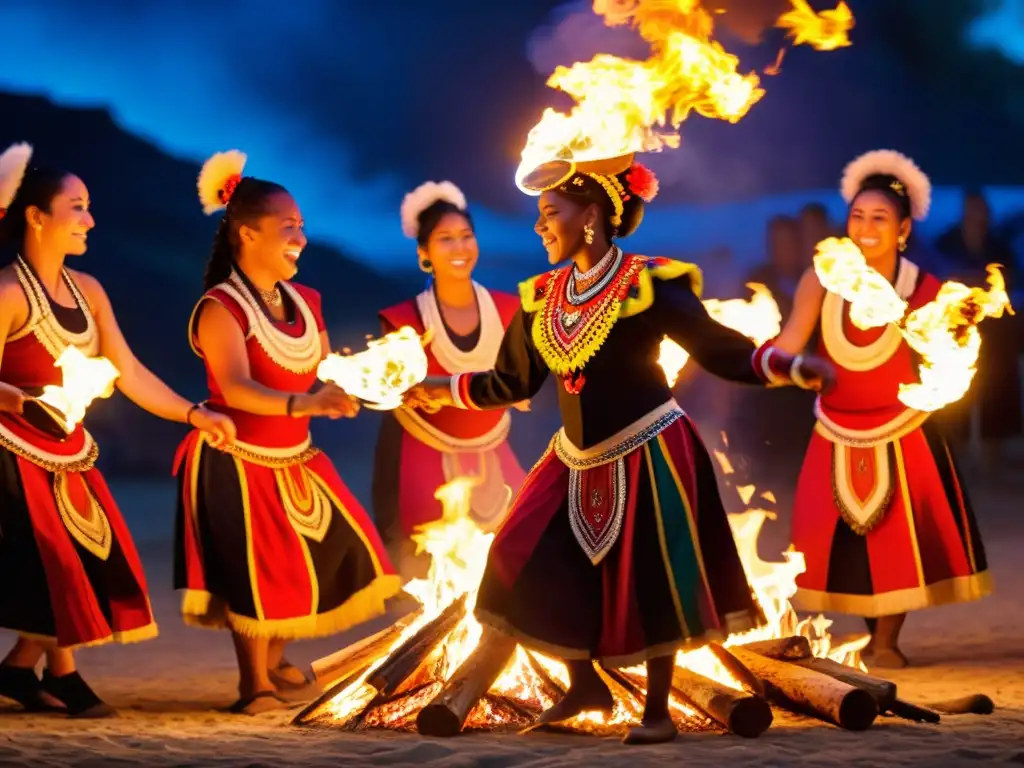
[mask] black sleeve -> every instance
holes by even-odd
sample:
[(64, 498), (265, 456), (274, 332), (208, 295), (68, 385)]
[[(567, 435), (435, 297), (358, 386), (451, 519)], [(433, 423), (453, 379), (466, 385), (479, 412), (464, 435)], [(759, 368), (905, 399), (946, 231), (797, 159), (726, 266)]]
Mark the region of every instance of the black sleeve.
[(648, 311), (662, 332), (686, 350), (700, 366), (717, 377), (742, 383), (764, 384), (765, 380), (756, 371), (752, 360), (757, 347), (751, 340), (740, 333), (717, 322), (709, 314), (701, 301), (694, 292), (688, 274), (671, 280), (655, 280), (655, 303)]
[(483, 409), (504, 408), (531, 398), (538, 392), (548, 375), (549, 369), (533, 343), (531, 329), (534, 315), (525, 313), (521, 307), (506, 330), (494, 367), (491, 371), (472, 374), (468, 384), (467, 393), (473, 407)]

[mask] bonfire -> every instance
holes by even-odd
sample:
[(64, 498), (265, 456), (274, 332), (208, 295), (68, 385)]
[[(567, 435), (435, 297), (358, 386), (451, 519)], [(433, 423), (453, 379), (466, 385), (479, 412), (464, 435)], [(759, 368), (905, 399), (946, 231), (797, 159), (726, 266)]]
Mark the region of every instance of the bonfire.
[[(568, 672), (558, 660), (522, 647), (510, 638), (482, 627), (471, 615), (492, 535), (479, 530), (468, 514), (473, 478), (461, 477), (441, 487), (437, 493), (445, 511), (442, 520), (422, 528), (416, 537), (419, 547), (433, 556), (428, 579), (409, 582), (405, 590), (419, 601), (418, 607), (387, 629), (314, 663), (314, 673), (327, 692), (297, 715), (294, 724), (339, 727), (348, 730), (393, 729), (445, 737), (465, 731), (528, 729), (539, 714), (566, 693)], [(671, 701), (674, 720), (681, 731), (719, 730), (750, 738), (758, 736), (773, 724), (775, 707), (810, 716), (850, 730), (866, 730), (882, 712), (920, 721), (938, 722), (941, 712), (991, 712), (992, 701), (981, 695), (923, 707), (899, 700), (895, 683), (868, 675), (858, 655), (869, 639), (866, 634), (837, 642), (829, 633), (830, 621), (821, 616), (799, 620), (789, 601), (804, 565), (802, 554), (789, 550), (778, 563), (762, 560), (756, 550), (763, 523), (775, 515), (754, 505), (774, 498), (750, 485), (732, 485), (732, 489), (747, 509), (729, 517), (750, 585), (769, 621), (764, 627), (694, 651), (677, 653)], [(640, 721), (645, 691), (645, 667), (622, 669), (598, 668), (616, 697), (611, 715), (585, 713), (556, 727), (561, 730), (600, 735), (617, 734)], [(714, 451), (724, 475), (733, 471), (725, 451)]]

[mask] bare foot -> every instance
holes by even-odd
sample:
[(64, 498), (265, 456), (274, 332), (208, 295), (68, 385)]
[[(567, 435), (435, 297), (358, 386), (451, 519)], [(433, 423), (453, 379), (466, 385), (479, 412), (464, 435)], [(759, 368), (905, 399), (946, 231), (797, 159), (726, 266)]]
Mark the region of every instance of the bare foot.
[(292, 704), (273, 691), (260, 691), (248, 696), (244, 696), (234, 703), (227, 711), (233, 714), (257, 715), (265, 712), (289, 708)]
[(865, 661), (869, 667), (884, 669), (901, 669), (909, 666), (909, 661), (899, 649), (895, 648), (876, 648), (870, 656), (865, 657)]
[(677, 728), (669, 716), (654, 720), (644, 721), (638, 726), (631, 728), (623, 739), (623, 744), (652, 744), (668, 742), (674, 740), (677, 734)]
[(589, 683), (570, 688), (566, 695), (557, 703), (542, 713), (536, 722), (537, 726), (555, 723), (570, 719), (586, 711), (596, 711), (604, 713), (610, 713), (613, 707), (614, 701), (611, 692), (603, 682), (598, 678), (596, 683)]

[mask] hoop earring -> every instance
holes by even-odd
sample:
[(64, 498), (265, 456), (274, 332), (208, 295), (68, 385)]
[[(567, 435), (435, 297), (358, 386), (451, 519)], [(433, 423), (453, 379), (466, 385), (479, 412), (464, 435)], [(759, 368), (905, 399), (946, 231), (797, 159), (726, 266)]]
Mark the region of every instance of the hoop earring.
[(432, 266), (432, 262), (428, 259), (423, 259), (419, 261), (419, 268), (424, 272), (428, 274), (432, 274), (433, 270)]
[(898, 237), (898, 249), (901, 253), (905, 251), (907, 247), (906, 238), (902, 235)]
[(583, 229), (584, 237), (585, 241), (588, 245), (593, 243), (594, 237), (594, 231), (588, 223)]

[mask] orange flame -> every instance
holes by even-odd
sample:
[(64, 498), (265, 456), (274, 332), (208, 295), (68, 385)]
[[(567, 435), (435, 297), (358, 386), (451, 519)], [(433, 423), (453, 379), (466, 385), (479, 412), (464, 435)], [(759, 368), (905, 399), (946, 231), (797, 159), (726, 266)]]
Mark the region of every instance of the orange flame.
[(324, 382), (333, 382), (350, 394), (361, 399), (367, 407), (376, 410), (392, 410), (402, 405), (404, 393), (413, 386), (423, 381), (427, 373), (427, 359), (422, 347), (431, 340), (429, 332), (422, 337), (410, 326), (404, 326), (378, 339), (369, 339), (366, 350), (353, 354), (330, 353), (318, 366), (317, 377)]
[(845, 2), (840, 2), (835, 9), (815, 13), (805, 0), (790, 0), (793, 8), (778, 19), (776, 26), (788, 30), (788, 34), (793, 40), (794, 45), (807, 44), (820, 51), (827, 51), (851, 45), (847, 32), (854, 27), (854, 17)]
[(69, 345), (56, 361), (55, 366), (62, 369), (63, 385), (46, 385), (41, 395), (36, 399), (50, 407), (50, 411), (57, 419), (63, 429), (70, 434), (81, 421), (93, 400), (110, 397), (120, 373), (109, 360), (103, 357), (88, 357), (75, 347)]
[(867, 263), (856, 244), (847, 238), (830, 238), (819, 243), (814, 259), (815, 272), (822, 286), (849, 302), (851, 322), (858, 328), (865, 329), (891, 324), (897, 327), (911, 348), (921, 356), (920, 382), (900, 385), (898, 397), (905, 405), (920, 411), (932, 412), (960, 399), (968, 390), (975, 374), (981, 339), (977, 326), (986, 317), (1000, 318), (1004, 312), (1013, 312), (999, 265), (988, 265), (988, 288), (971, 288), (954, 281), (944, 282), (934, 300), (908, 313), (908, 303), (898, 295), (889, 281)]

